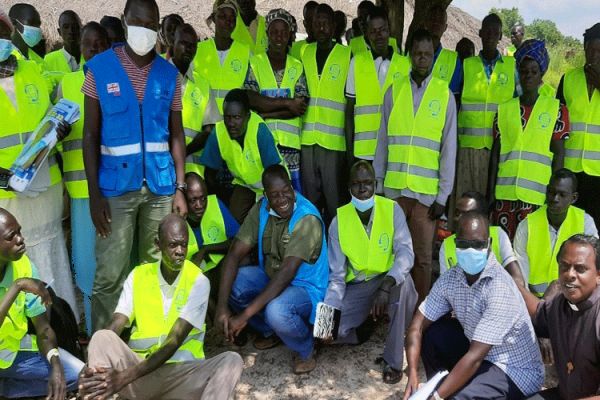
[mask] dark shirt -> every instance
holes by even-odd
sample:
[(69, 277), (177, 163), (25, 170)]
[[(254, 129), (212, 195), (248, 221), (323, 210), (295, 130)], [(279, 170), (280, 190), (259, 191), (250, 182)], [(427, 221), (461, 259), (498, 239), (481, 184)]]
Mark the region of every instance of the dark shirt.
[[(560, 294), (548, 301), (541, 302), (533, 319), (533, 324), (539, 337), (550, 338), (552, 346), (559, 383), (560, 397), (565, 400), (573, 400), (600, 394), (600, 285), (587, 300), (577, 305), (578, 311), (573, 310), (564, 296)], [(569, 364), (572, 368), (569, 374)]]

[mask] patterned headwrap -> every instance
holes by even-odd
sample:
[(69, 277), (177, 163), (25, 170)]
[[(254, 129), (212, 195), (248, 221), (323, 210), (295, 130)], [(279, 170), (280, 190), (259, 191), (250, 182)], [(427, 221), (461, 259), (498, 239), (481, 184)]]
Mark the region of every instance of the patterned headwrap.
[(294, 22), (292, 16), (289, 12), (285, 10), (280, 8), (281, 9), (273, 9), (267, 14), (266, 19), (267, 31), (269, 26), (273, 21), (278, 20), (282, 20), (287, 24), (290, 29), (290, 31), (294, 31)]
[(0, 10), (0, 22), (2, 22), (6, 24), (9, 28), (12, 31), (10, 32), (14, 31), (14, 27), (8, 15), (2, 10)]
[(236, 13), (236, 15), (239, 11), (239, 6), (236, 0), (217, 0), (213, 3), (212, 14), (213, 16), (217, 11), (218, 10), (224, 8), (229, 8), (233, 9)]
[(515, 52), (514, 56), (518, 65), (526, 58), (531, 58), (539, 64), (542, 75), (547, 71), (550, 59), (547, 51), (545, 45), (544, 41), (539, 40), (535, 39), (529, 39), (522, 43), (518, 50)]

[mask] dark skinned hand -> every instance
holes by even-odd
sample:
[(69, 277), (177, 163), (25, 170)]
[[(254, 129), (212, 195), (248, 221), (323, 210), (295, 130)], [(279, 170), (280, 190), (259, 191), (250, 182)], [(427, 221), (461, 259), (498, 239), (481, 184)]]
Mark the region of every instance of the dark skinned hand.
[(380, 289), (378, 290), (371, 308), (371, 315), (376, 322), (379, 318), (383, 318), (385, 316), (389, 302), (389, 293), (385, 291)]
[(307, 104), (304, 97), (296, 97), (288, 100), (288, 110), (295, 116), (301, 116), (305, 113), (307, 108)]
[(428, 213), (429, 218), (432, 220), (436, 220), (440, 218), (443, 214), (445, 210), (445, 206), (442, 205), (436, 202), (434, 202), (430, 207)]
[(101, 195), (97, 196), (90, 196), (90, 209), (92, 220), (96, 229), (97, 234), (103, 238), (107, 238), (111, 233), (111, 213), (110, 206), (107, 199)]
[(236, 315), (229, 318), (228, 326), (229, 330), (228, 341), (233, 342), (234, 340), (247, 324), (248, 320), (241, 313), (240, 315)]
[(20, 278), (15, 280), (13, 284), (16, 285), (19, 290), (27, 293), (31, 293), (40, 297), (44, 306), (48, 307), (52, 304), (52, 300), (50, 294), (45, 286), (44, 282), (37, 279), (31, 278)]
[(55, 364), (53, 364), (48, 382), (48, 396), (45, 398), (48, 400), (64, 400), (66, 393), (66, 384), (63, 369), (59, 362)]
[(70, 134), (71, 130), (71, 125), (67, 123), (64, 121), (60, 121), (56, 129), (57, 133), (57, 141), (61, 141)]

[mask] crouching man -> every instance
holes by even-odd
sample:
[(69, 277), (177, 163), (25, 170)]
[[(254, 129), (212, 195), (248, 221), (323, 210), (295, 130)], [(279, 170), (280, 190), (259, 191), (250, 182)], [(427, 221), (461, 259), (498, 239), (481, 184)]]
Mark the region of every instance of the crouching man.
[[(243, 368), (242, 358), (235, 352), (226, 352), (209, 359), (204, 358), (203, 344), (205, 327), (204, 323), (210, 290), (209, 282), (196, 265), (186, 259), (188, 240), (187, 221), (171, 213), (160, 222), (156, 243), (162, 255), (162, 261), (138, 266), (128, 276), (109, 327), (99, 331), (92, 337), (88, 350), (89, 365), (80, 376), (80, 392), (87, 399), (107, 399), (115, 393), (127, 399), (227, 399), (231, 397)], [(128, 345), (119, 336), (128, 325), (134, 325)]]

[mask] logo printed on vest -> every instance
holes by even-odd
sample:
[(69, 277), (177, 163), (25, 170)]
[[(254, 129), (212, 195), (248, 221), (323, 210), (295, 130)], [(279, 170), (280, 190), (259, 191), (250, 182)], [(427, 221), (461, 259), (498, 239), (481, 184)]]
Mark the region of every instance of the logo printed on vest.
[(212, 225), (208, 230), (207, 234), (210, 240), (212, 241), (216, 241), (219, 233), (219, 229), (216, 225)]
[(435, 99), (431, 101), (428, 106), (430, 113), (432, 117), (436, 118), (439, 116), (441, 109), (441, 105), (439, 101)]
[(240, 71), (242, 68), (242, 64), (240, 60), (239, 59), (235, 59), (231, 61), (230, 65), (233, 71), (236, 73), (240, 72)]
[(107, 92), (108, 94), (112, 94), (115, 96), (120, 96), (120, 88), (119, 83), (115, 82), (116, 83), (108, 83), (107, 86)]
[(24, 91), (29, 100), (30, 103), (38, 103), (39, 101), (39, 91), (37, 87), (32, 84), (28, 84), (24, 87)]
[(378, 243), (379, 246), (382, 251), (383, 252), (387, 252), (389, 248), (390, 240), (389, 235), (386, 233), (382, 233), (379, 238)]
[(251, 163), (255, 163), (255, 162), (254, 158), (250, 149), (248, 149), (244, 151), (244, 156), (247, 161)]
[(544, 129), (548, 127), (552, 121), (551, 120), (550, 114), (547, 112), (543, 112), (545, 113), (540, 114), (538, 118), (538, 121), (542, 129), (543, 127)]
[(498, 76), (498, 82), (499, 84), (504, 86), (505, 85), (508, 83), (508, 77), (505, 72), (501, 72)]
[(199, 107), (201, 102), (201, 99), (202, 95), (200, 89), (197, 87), (195, 87), (192, 92), (191, 94), (191, 98), (194, 105), (194, 106)]
[(186, 303), (185, 294), (181, 291), (179, 291), (175, 300), (176, 311), (179, 313), (181, 312)]
[(400, 78), (401, 74), (398, 70), (397, 72), (394, 73), (393, 78), (395, 80)]
[(439, 77), (442, 79), (446, 79), (448, 76), (449, 71), (448, 66), (449, 65), (444, 64), (439, 67)]
[(297, 76), (298, 72), (296, 68), (297, 67), (290, 67), (287, 72), (290, 79), (291, 80), (295, 80), (296, 76)]
[(337, 80), (338, 78), (341, 73), (341, 68), (339, 64), (334, 64), (330, 66), (329, 70), (330, 78), (333, 80)]

